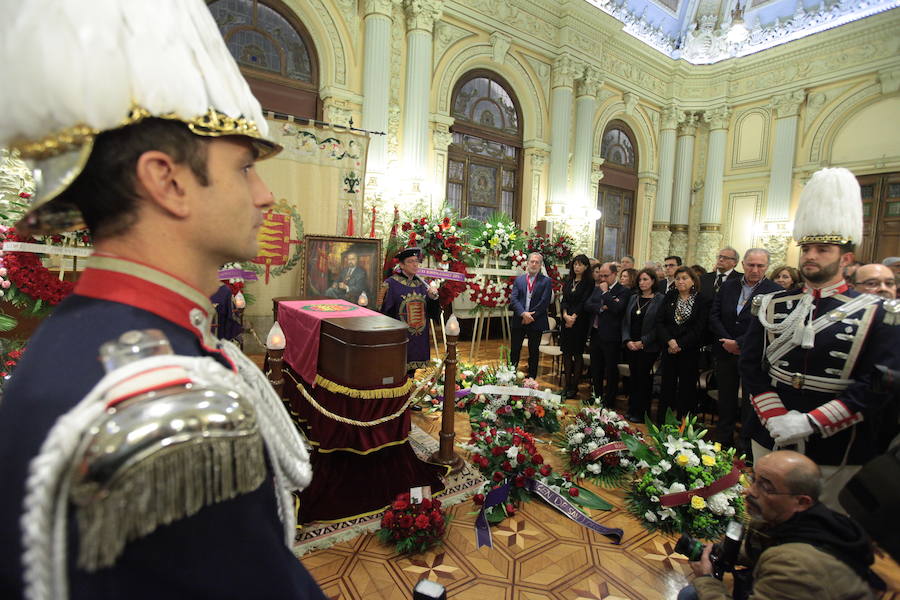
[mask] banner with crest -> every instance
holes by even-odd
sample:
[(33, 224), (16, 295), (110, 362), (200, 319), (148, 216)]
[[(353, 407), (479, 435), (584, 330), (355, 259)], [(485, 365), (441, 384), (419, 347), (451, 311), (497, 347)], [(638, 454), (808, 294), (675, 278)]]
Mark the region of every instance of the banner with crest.
[(273, 192), (277, 202), (265, 215), (265, 221), (259, 232), (259, 255), (248, 264), (258, 275), (258, 281), (248, 283), (248, 290), (255, 300), (245, 313), (251, 316), (271, 315), (271, 298), (298, 295), (301, 286), (299, 265), (304, 234), (342, 235), (346, 232), (348, 209), (352, 208), (358, 223), (361, 216), (368, 144), (368, 134), (342, 129), (275, 120), (269, 120), (270, 138), (282, 145), (285, 150), (275, 157), (257, 164), (257, 170)]

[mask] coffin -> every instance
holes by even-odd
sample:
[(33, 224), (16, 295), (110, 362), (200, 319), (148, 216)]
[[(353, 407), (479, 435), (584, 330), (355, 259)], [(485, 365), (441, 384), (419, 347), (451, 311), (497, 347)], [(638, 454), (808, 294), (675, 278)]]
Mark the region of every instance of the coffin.
[(381, 387), (393, 387), (403, 384), (406, 380), (407, 327), (401, 321), (382, 315), (374, 316), (328, 319), (322, 321), (318, 357), (318, 372), (325, 378), (351, 388), (367, 389)]
[[(322, 313), (317, 313), (320, 327), (317, 354), (308, 354), (303, 364), (308, 364), (315, 355), (315, 373), (337, 384), (356, 389), (368, 389), (399, 386), (406, 382), (407, 326), (400, 321), (375, 312), (355, 307), (366, 312), (365, 316), (354, 316), (322, 318)], [(281, 319), (288, 345), (297, 350), (296, 344), (308, 345), (305, 329), (291, 330), (298, 323)], [(274, 315), (279, 315), (279, 303), (298, 300), (292, 297), (273, 298)], [(286, 360), (302, 372), (302, 366), (291, 362), (292, 356), (287, 353)], [(299, 318), (306, 319), (310, 317), (300, 312), (291, 312)]]

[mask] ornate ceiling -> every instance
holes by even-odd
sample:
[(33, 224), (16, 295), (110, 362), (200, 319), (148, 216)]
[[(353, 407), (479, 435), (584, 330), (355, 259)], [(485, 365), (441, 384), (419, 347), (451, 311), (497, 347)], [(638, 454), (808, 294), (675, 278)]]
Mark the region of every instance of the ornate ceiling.
[[(694, 64), (708, 64), (738, 56), (743, 56), (882, 12), (900, 7), (900, 0), (631, 0), (584, 0), (624, 23), (624, 31), (643, 41), (672, 58), (682, 58)], [(733, 27), (739, 20), (732, 17), (736, 4), (740, 6), (746, 31)]]

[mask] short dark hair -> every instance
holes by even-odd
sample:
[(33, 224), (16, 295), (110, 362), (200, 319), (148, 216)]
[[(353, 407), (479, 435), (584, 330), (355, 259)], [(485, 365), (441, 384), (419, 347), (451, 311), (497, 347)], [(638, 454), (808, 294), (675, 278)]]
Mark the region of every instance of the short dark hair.
[(616, 274), (614, 273), (618, 273), (618, 265), (614, 262), (609, 262), (604, 264), (608, 264), (611, 273)]
[(630, 284), (626, 287), (629, 287), (633, 289), (637, 288), (637, 281), (638, 271), (633, 268), (626, 268), (628, 269), (623, 269), (620, 275), (627, 273), (629, 276)]
[(692, 268), (698, 275), (702, 275), (707, 273), (707, 270), (702, 266), (698, 264), (696, 264), (691, 266), (691, 270)]
[(683, 262), (681, 257), (676, 255), (673, 255), (665, 257), (664, 261), (673, 260), (675, 261), (677, 266), (682, 266)]
[(208, 185), (207, 159), (207, 144), (211, 139), (193, 134), (187, 126), (179, 121), (156, 118), (147, 118), (136, 124), (100, 133), (95, 140), (90, 156), (82, 172), (58, 200), (78, 207), (94, 239), (113, 237), (129, 229), (137, 220), (136, 164), (141, 155), (154, 150), (166, 153), (178, 164), (187, 164), (202, 186)]
[(645, 268), (643, 269), (639, 270), (635, 278), (635, 284), (636, 286), (641, 274), (647, 274), (651, 279), (654, 285), (658, 282), (658, 279), (655, 268)]
[(694, 291), (699, 293), (700, 289), (700, 281), (699, 277), (695, 271), (691, 267), (685, 266), (678, 267), (673, 275), (673, 280), (677, 278), (678, 274), (683, 273), (687, 273), (691, 279), (693, 283), (693, 287)]

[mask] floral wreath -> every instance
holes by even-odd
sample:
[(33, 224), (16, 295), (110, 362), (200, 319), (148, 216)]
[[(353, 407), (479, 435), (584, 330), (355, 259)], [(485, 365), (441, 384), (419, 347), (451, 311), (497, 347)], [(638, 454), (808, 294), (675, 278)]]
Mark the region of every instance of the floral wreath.
[[(58, 277), (45, 267), (37, 254), (32, 252), (4, 251), (0, 259), (0, 296), (15, 306), (22, 308), (31, 316), (45, 316), (60, 302), (74, 290), (74, 283), (67, 281), (60, 281)], [(18, 236), (13, 228), (0, 229), (0, 239), (5, 242), (15, 242), (38, 243), (34, 238)]]

